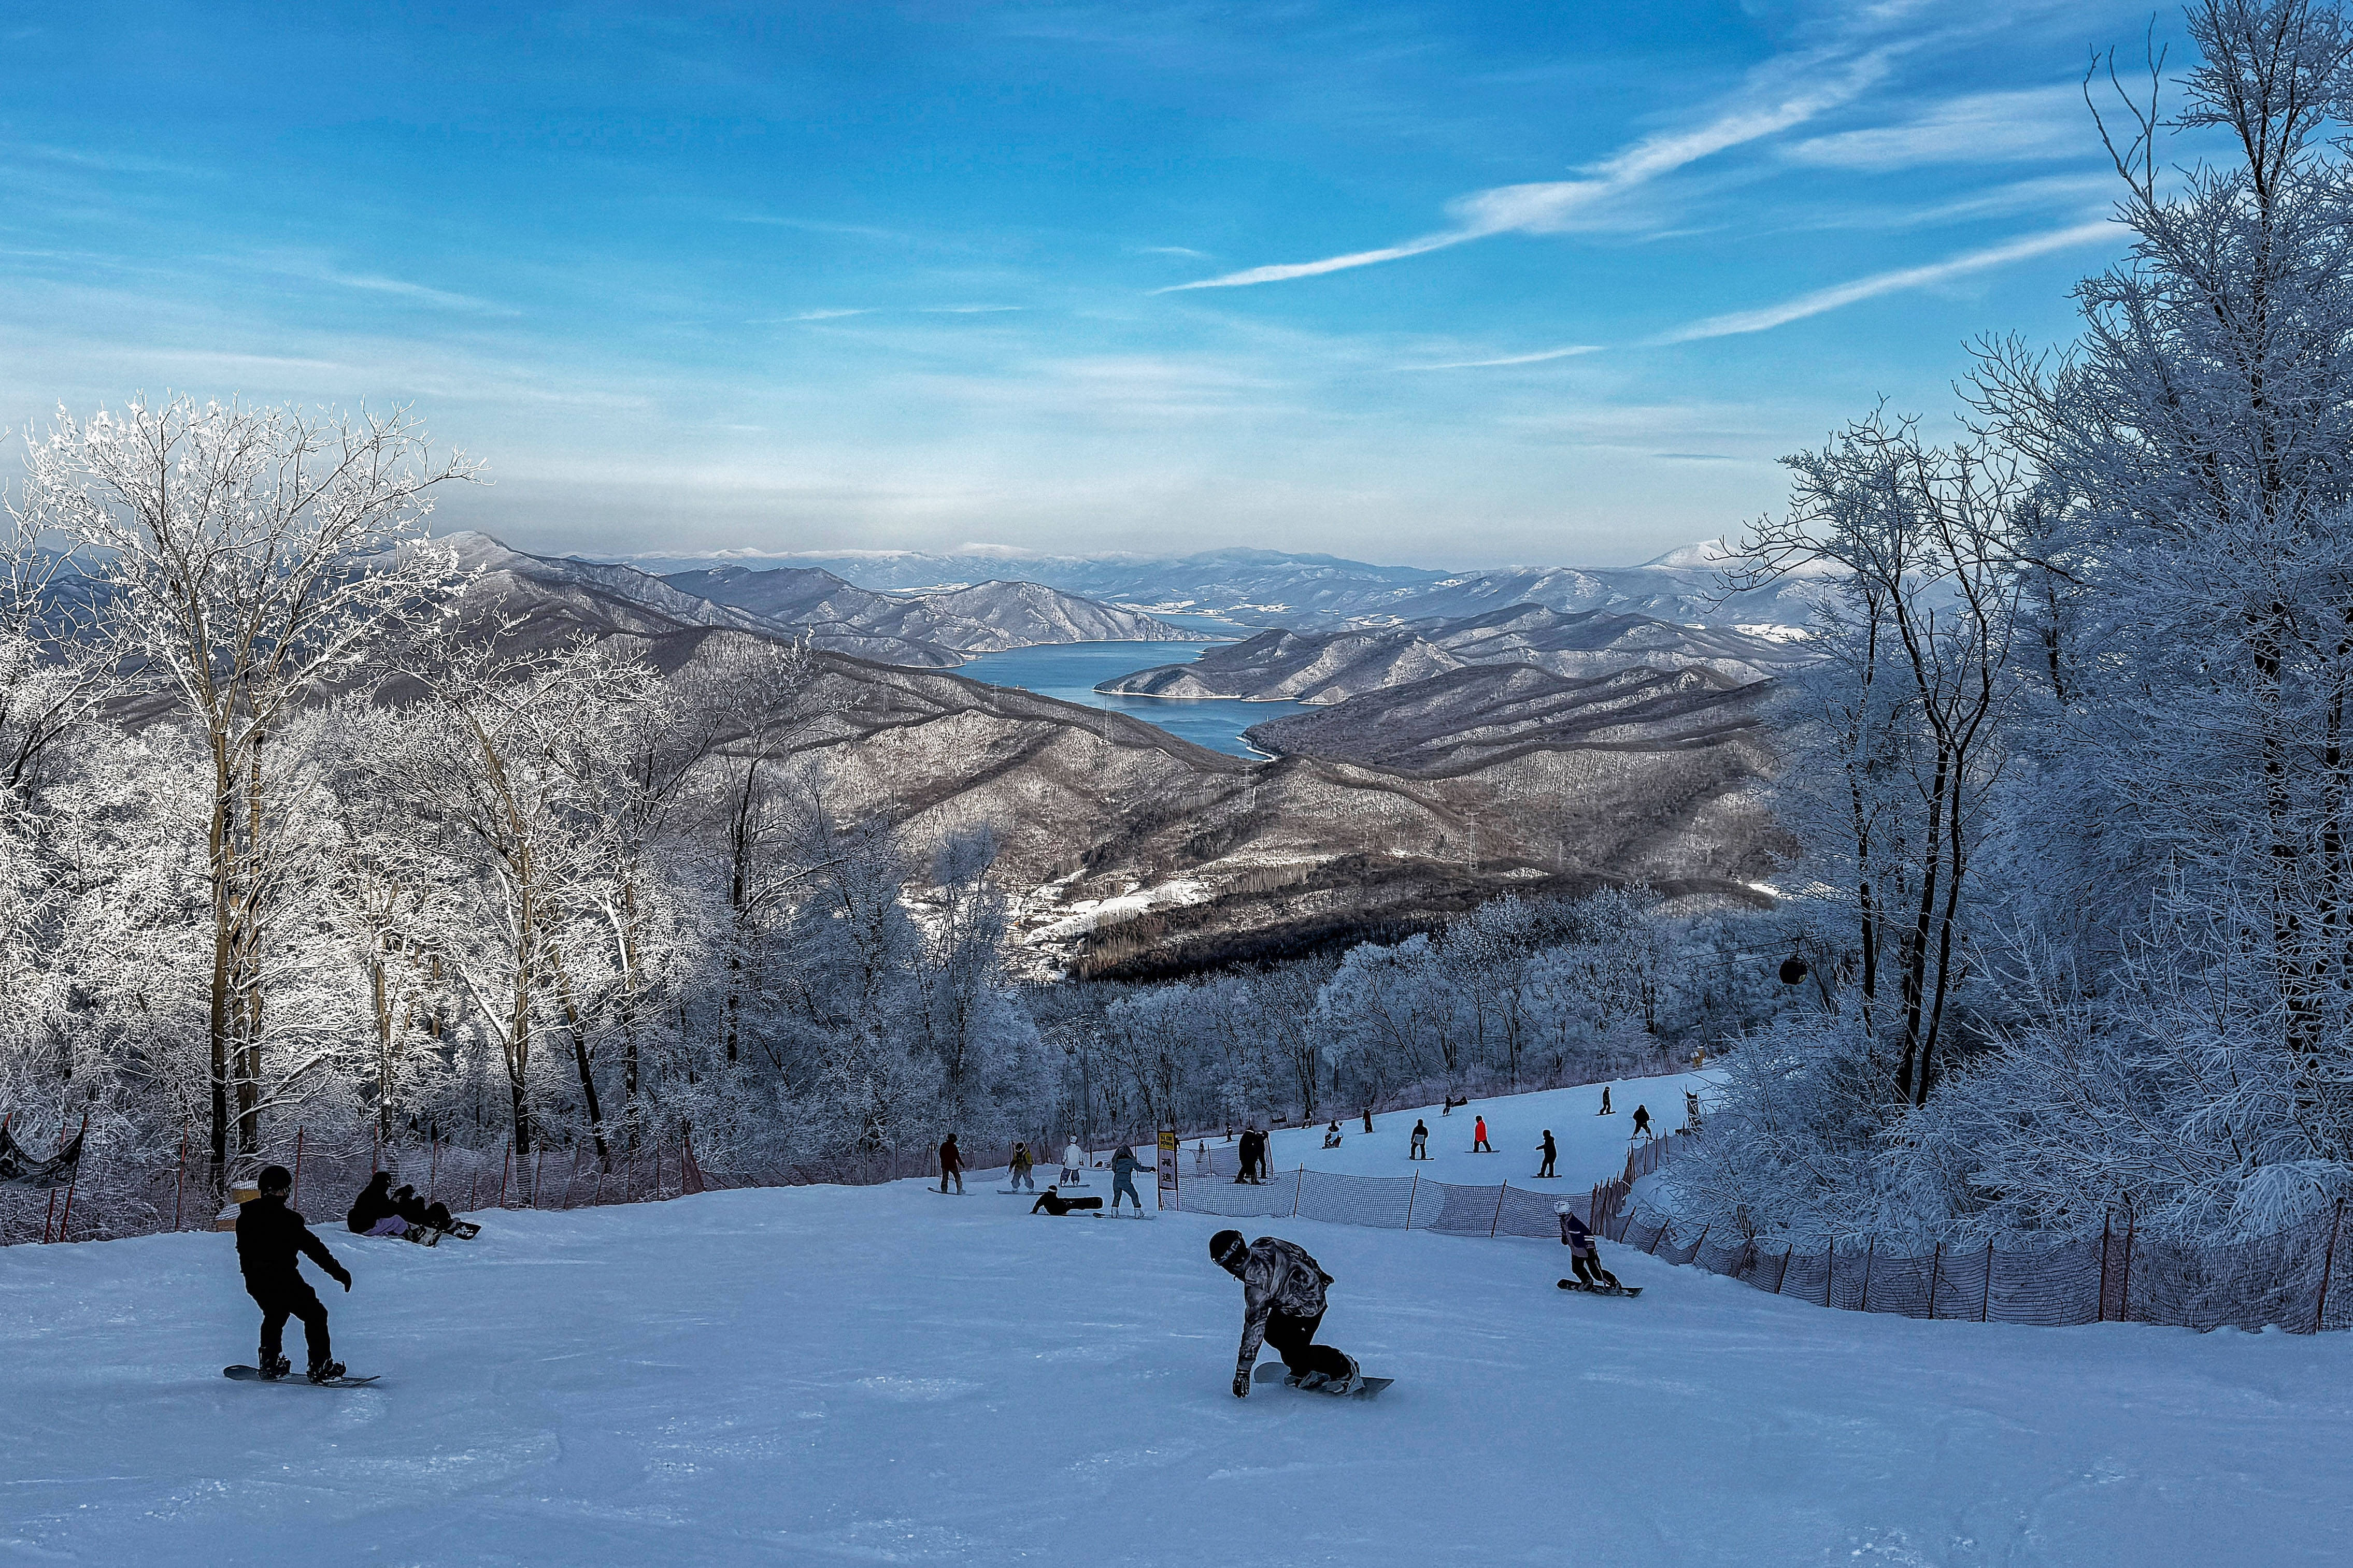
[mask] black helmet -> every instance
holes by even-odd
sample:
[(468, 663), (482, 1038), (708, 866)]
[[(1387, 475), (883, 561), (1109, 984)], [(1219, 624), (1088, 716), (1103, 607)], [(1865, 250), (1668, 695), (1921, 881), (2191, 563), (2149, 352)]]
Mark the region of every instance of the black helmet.
[(290, 1173), (283, 1166), (273, 1164), (262, 1168), (256, 1179), (256, 1185), (260, 1192), (267, 1193), (281, 1190), (290, 1190), (292, 1180)]
[(1209, 1240), (1209, 1254), (1220, 1266), (1230, 1268), (1238, 1265), (1241, 1255), (1247, 1252), (1247, 1243), (1240, 1230), (1225, 1229), (1215, 1234)]

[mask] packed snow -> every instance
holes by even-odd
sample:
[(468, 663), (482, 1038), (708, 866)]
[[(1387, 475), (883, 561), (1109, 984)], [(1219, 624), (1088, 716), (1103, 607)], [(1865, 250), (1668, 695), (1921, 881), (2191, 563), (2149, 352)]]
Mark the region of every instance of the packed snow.
[(327, 1287), (338, 1355), (381, 1384), (351, 1391), (228, 1382), (218, 1369), (253, 1357), (257, 1313), (239, 1288), (231, 1237), (196, 1234), (0, 1251), (0, 1342), (10, 1394), (0, 1432), (0, 1563), (537, 1564), (848, 1563), (1250, 1565), (1974, 1563), (2284, 1565), (2340, 1563), (2353, 1466), (2353, 1343), (2345, 1336), (2195, 1334), (2126, 1324), (2059, 1331), (1835, 1313), (1605, 1247), (1639, 1301), (1560, 1293), (1557, 1246), (1287, 1222), (1250, 1223), (1304, 1244), (1336, 1279), (1322, 1336), (1398, 1384), (1371, 1402), (1267, 1387), (1230, 1395), (1241, 1292), (1205, 1255), (1217, 1219), (1169, 1212), (1153, 1220), (1031, 1216), (1029, 1196), (943, 1196), (914, 1184), (736, 1192), (617, 1209), (484, 1214), (481, 1238), (432, 1248), (327, 1234), (357, 1280), (349, 1296)]

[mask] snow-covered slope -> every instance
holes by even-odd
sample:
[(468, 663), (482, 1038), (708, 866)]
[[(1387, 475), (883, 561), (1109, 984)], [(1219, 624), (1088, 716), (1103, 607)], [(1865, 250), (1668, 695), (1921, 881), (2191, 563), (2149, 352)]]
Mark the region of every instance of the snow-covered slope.
[(1398, 1382), (1377, 1402), (1336, 1402), (1270, 1386), (1230, 1396), (1240, 1289), (1205, 1257), (1215, 1218), (1050, 1219), (989, 1190), (957, 1199), (907, 1184), (731, 1193), (626, 1209), (485, 1215), (481, 1239), (431, 1250), (332, 1234), (357, 1284), (329, 1295), (340, 1354), (385, 1381), (355, 1392), (228, 1383), (217, 1368), (252, 1356), (254, 1310), (238, 1288), (231, 1237), (210, 1234), (0, 1251), (0, 1355), (8, 1392), (0, 1434), (0, 1561), (94, 1565), (1039, 1563), (1109, 1568), (1415, 1568), (1454, 1563), (1658, 1565), (1901, 1564), (2311, 1568), (2341, 1562), (2353, 1447), (2348, 1337), (2195, 1335), (2129, 1324), (2058, 1331), (1839, 1314), (1609, 1247), (1608, 1264), (1647, 1293), (1635, 1301), (1562, 1294), (1557, 1246), (1267, 1220), (1246, 1227), (1300, 1240), (1335, 1279), (1323, 1336)]
[(1203, 654), (1191, 663), (1155, 667), (1100, 685), (1106, 693), (1185, 699), (1289, 700), (1322, 706), (1394, 689), (1473, 666), (1521, 666), (1568, 678), (1591, 678), (1640, 666), (1660, 670), (1706, 669), (1740, 684), (1766, 679), (1802, 657), (1774, 642), (1720, 628), (1686, 626), (1642, 616), (1594, 611), (1566, 615), (1532, 604), (1517, 604), (1462, 619), (1418, 622), (1410, 626), (1316, 633), (1270, 631)]
[(1150, 616), (1024, 581), (992, 581), (950, 590), (903, 595), (870, 592), (820, 568), (756, 568), (730, 565), (672, 574), (662, 581), (676, 589), (825, 633), (839, 632), (934, 646), (967, 655), (1077, 641), (1178, 640), (1189, 636), (1183, 629)]

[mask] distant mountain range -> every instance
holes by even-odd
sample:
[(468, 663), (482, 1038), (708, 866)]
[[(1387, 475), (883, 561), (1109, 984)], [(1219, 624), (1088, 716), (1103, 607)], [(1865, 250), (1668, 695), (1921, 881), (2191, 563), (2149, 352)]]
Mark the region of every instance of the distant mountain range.
[(1566, 615), (1534, 604), (1516, 604), (1462, 618), (1419, 621), (1395, 628), (1324, 632), (1269, 631), (1228, 647), (1213, 648), (1190, 663), (1153, 668), (1097, 687), (1105, 693), (1188, 699), (1289, 700), (1312, 704), (1333, 704), (1482, 664), (1533, 667), (1559, 677), (1590, 677), (1638, 666), (1662, 671), (1694, 668), (1713, 671), (1736, 685), (1766, 679), (1799, 657), (1785, 644), (1723, 628), (1688, 626), (1644, 616), (1593, 610)]
[[(659, 577), (629, 565), (534, 555), (512, 550), (487, 535), (462, 531), (435, 542), (456, 552), (461, 567), (489, 579), (476, 596), (501, 595), (526, 581), (538, 591), (529, 600), (543, 606), (547, 595), (591, 590), (676, 626), (709, 626), (803, 637), (815, 647), (884, 663), (920, 668), (952, 668), (972, 655), (1018, 647), (1080, 641), (1181, 640), (1195, 635), (1146, 615), (1030, 583), (994, 582), (923, 595), (889, 595), (857, 587), (823, 570), (725, 567)], [(608, 603), (597, 611), (602, 619), (615, 618)]]
[[(1175, 559), (1121, 554), (1087, 557), (982, 552), (932, 554), (903, 551), (736, 558), (729, 569), (816, 568), (877, 592), (925, 592), (1013, 576), (1083, 596), (1154, 612), (1214, 614), (1250, 626), (1276, 625), (1303, 629), (1459, 618), (1524, 602), (1568, 615), (1596, 609), (1786, 637), (1808, 626), (1821, 579), (1796, 575), (1762, 589), (1727, 595), (1722, 571), (1732, 556), (1720, 543), (1683, 548), (1638, 565), (1620, 568), (1510, 568), (1462, 573), (1366, 563), (1330, 556), (1249, 549), (1213, 551)], [(648, 557), (637, 563), (647, 569), (678, 573), (712, 567), (712, 561)]]

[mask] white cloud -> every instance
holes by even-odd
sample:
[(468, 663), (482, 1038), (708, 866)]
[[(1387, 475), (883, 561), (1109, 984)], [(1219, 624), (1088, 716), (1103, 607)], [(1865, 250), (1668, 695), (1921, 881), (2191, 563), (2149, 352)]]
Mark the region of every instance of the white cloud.
[(1785, 156), (1798, 163), (1872, 172), (1886, 172), (1928, 164), (1977, 163), (2057, 159), (2084, 154), (2093, 147), (2090, 118), (2078, 88), (2057, 87), (1981, 93), (1952, 98), (1902, 123), (1852, 130), (1810, 138), (1789, 147)]
[(1392, 367), (1401, 372), (1450, 370), (1511, 366), (1540, 363), (1601, 352), (1602, 344), (1580, 344), (1521, 354), (1493, 358), (1428, 364), (1410, 364)]
[(1923, 287), (2053, 251), (2121, 237), (2115, 223), (2104, 219), (2033, 236), (1923, 266), (1893, 270), (1806, 293), (1773, 305), (1706, 318), (1659, 336), (1652, 342), (1668, 344), (1760, 331), (1886, 294)]
[(1736, 101), (1698, 126), (1641, 139), (1588, 167), (1580, 179), (1514, 184), (1472, 193), (1447, 205), (1457, 226), (1386, 247), (1303, 262), (1257, 267), (1157, 290), (1161, 292), (1246, 286), (1315, 276), (1407, 258), (1504, 233), (1552, 234), (1581, 227), (1590, 208), (1715, 153), (1776, 134), (1850, 101), (1883, 77), (1894, 51), (1884, 47), (1845, 58), (1820, 52), (1778, 60), (1757, 69)]

